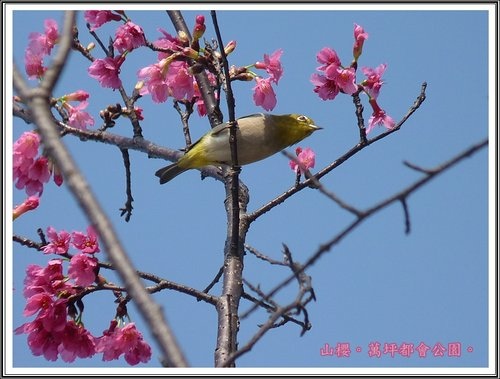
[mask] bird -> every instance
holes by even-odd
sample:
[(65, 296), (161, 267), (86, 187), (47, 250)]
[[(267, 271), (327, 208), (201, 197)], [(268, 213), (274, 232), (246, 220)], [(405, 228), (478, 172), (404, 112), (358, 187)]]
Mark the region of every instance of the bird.
[[(317, 126), (311, 118), (300, 114), (289, 114), (279, 115), (259, 113), (237, 118), (238, 127), (236, 135), (237, 155), (237, 165), (245, 165), (262, 160), (286, 148), (299, 142), (322, 128)], [(218, 166), (232, 164), (231, 152), (229, 140), (230, 128), (229, 123), (221, 123), (209, 131), (193, 144), (179, 160), (156, 171), (155, 175), (159, 178), (161, 184), (165, 184), (180, 174), (190, 169), (200, 168), (211, 165)]]

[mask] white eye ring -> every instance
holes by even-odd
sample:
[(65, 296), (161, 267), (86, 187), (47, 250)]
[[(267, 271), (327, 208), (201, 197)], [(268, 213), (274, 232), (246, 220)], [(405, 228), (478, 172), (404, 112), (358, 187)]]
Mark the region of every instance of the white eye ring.
[(308, 119), (306, 116), (302, 115), (301, 115), (297, 117), (297, 120), (302, 122), (306, 122)]

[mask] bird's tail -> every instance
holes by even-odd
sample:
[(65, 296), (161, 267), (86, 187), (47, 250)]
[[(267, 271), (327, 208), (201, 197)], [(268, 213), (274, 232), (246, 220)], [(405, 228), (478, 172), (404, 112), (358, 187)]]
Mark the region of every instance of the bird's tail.
[(188, 169), (179, 167), (177, 163), (173, 163), (160, 169), (156, 171), (155, 175), (160, 178), (160, 184), (163, 184), (171, 180)]

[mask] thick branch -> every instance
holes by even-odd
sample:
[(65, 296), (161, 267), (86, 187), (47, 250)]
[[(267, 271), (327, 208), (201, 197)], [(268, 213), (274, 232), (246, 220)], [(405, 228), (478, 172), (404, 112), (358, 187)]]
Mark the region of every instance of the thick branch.
[(75, 19), (75, 12), (67, 12), (60, 44), (60, 50), (52, 65), (47, 71), (40, 87), (30, 90), (15, 66), (13, 71), (14, 84), (21, 98), (26, 102), (33, 113), (34, 122), (38, 127), (46, 152), (56, 163), (60, 169), (70, 190), (81, 208), (97, 231), (110, 258), (129, 292), (133, 297), (141, 313), (148, 323), (152, 332), (163, 352), (165, 361), (172, 366), (186, 366), (187, 363), (165, 319), (160, 308), (152, 299), (142, 284), (120, 242), (112, 225), (96, 199), (69, 152), (61, 140), (50, 110), (50, 102), (51, 90), (55, 85), (65, 64), (71, 46), (72, 32)]
[[(240, 184), (239, 177), (240, 168), (238, 164), (237, 133), (238, 127), (235, 117), (235, 103), (231, 86), (228, 63), (215, 11), (211, 11), (212, 18), (222, 59), (223, 73), (225, 85), (230, 127), (230, 138), (229, 143), (231, 151), (232, 166), (226, 178), (226, 208), (228, 223), (226, 242), (224, 251), (223, 284), (222, 292), (217, 309), (218, 313), (218, 326), (217, 345), (215, 353), (215, 363), (217, 367), (225, 366), (229, 355), (237, 350), (237, 338), (239, 326), (239, 318), (238, 314), (240, 301), (243, 291), (243, 270), (244, 242), (247, 230), (246, 226), (240, 224), (240, 214), (245, 211), (248, 203), (248, 193), (245, 186)], [(229, 364), (234, 367), (234, 360)]]

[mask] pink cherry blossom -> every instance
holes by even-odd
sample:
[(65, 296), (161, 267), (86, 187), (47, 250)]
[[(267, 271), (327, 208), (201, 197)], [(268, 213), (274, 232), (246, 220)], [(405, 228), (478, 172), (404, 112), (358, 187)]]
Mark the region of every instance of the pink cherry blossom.
[(70, 288), (66, 281), (62, 272), (62, 262), (58, 259), (54, 259), (49, 261), (46, 267), (42, 267), (37, 265), (29, 265), (26, 270), (26, 275), (24, 281), (23, 297), (28, 298), (38, 293), (46, 292), (50, 294), (56, 294), (62, 292), (67, 292)]
[(58, 36), (59, 38), (57, 22), (51, 19), (47, 19), (44, 23), (45, 27), (45, 33), (33, 32), (29, 34), (29, 42), (25, 52), (24, 60), (26, 73), (30, 79), (37, 79), (42, 77), (46, 70), (46, 69), (43, 65), (43, 58), (51, 53), (52, 49), (57, 42)]
[(337, 67), (335, 70), (331, 70), (331, 65), (325, 72), (326, 78), (335, 81), (336, 85), (338, 86), (340, 90), (347, 94), (352, 94), (356, 92), (358, 88), (356, 84), (356, 74), (355, 69), (351, 67), (346, 69), (346, 68)]
[(323, 75), (314, 73), (311, 76), (310, 82), (315, 86), (314, 90), (322, 100), (332, 100), (336, 97), (340, 90), (335, 80), (328, 79)]
[(103, 331), (103, 335), (96, 339), (96, 352), (102, 352), (103, 354), (102, 361), (108, 361), (118, 359), (122, 353), (121, 347), (120, 347), (115, 344), (115, 332), (117, 329), (118, 323), (116, 320), (112, 320), (108, 329)]
[(122, 84), (121, 80), (118, 76), (120, 72), (120, 67), (124, 60), (124, 56), (118, 56), (113, 58), (109, 57), (102, 59), (95, 59), (88, 69), (88, 72), (90, 76), (98, 80), (101, 86), (116, 89), (120, 88)]
[(325, 47), (318, 52), (317, 57), (317, 61), (323, 65), (317, 68), (320, 71), (325, 71), (328, 67), (333, 66), (334, 70), (335, 69), (341, 65), (341, 63), (336, 51), (328, 47)]
[(96, 352), (95, 348), (96, 346), (96, 338), (90, 334), (88, 330), (84, 328), (82, 324), (76, 324), (73, 320), (69, 320), (66, 324), (64, 331), (61, 334), (61, 342), (58, 347), (58, 351), (65, 362), (73, 362), (76, 357), (83, 358), (92, 357)]
[(163, 73), (163, 69), (165, 64), (166, 58), (165, 59), (156, 64), (151, 65), (143, 68), (137, 73), (138, 77), (144, 82), (144, 86), (140, 89), (140, 95), (151, 94), (153, 102), (157, 103), (161, 103), (166, 101), (168, 97), (169, 93), (169, 86), (166, 79), (165, 75)]
[(291, 169), (297, 173), (300, 171), (303, 175), (306, 170), (315, 167), (315, 153), (312, 149), (308, 148), (302, 149), (301, 147), (297, 147), (296, 150), (297, 160), (290, 160), (289, 163)]
[(57, 39), (59, 38), (58, 30), (58, 26), (56, 21), (52, 19), (48, 19), (44, 21), (45, 30), (45, 34), (47, 41), (46, 43), (48, 48), (48, 54), (50, 54), (50, 51), (55, 44), (57, 43)]
[(44, 156), (41, 156), (35, 160), (28, 171), (28, 175), (31, 180), (40, 182), (45, 184), (50, 178), (50, 172), (48, 166), (48, 158)]
[(179, 100), (186, 99), (190, 100), (194, 96), (193, 77), (189, 72), (187, 63), (182, 61), (174, 61), (169, 65), (166, 80), (169, 87), (169, 92), (175, 99)]
[(71, 234), (62, 229), (59, 233), (50, 225), (47, 229), (47, 235), (50, 239), (50, 243), (44, 246), (43, 250), (45, 254), (53, 253), (58, 254), (64, 254), (68, 252), (70, 246)]
[(30, 33), (29, 37), (29, 44), (27, 50), (29, 50), (33, 55), (37, 55), (42, 57), (45, 55), (50, 55), (52, 49), (56, 43), (58, 38), (58, 27), (56, 21), (51, 19), (48, 19), (44, 21), (45, 27), (45, 32), (44, 34), (37, 32)]
[(121, 21), (121, 16), (112, 12), (108, 10), (101, 11), (97, 10), (90, 10), (84, 12), (84, 18), (91, 26), (90, 31), (94, 31), (105, 23), (112, 21)]
[(16, 158), (18, 159), (17, 163), (21, 165), (20, 161), (28, 160), (32, 159), (37, 156), (40, 143), (40, 136), (35, 132), (24, 132), (16, 141), (13, 146), (14, 160), (14, 164), (16, 164)]
[(144, 33), (141, 27), (137, 25), (130, 21), (128, 21), (117, 29), (115, 36), (115, 40), (113, 46), (122, 54), (125, 50), (130, 51), (141, 46), (145, 45)]
[(27, 302), (24, 309), (23, 314), (25, 316), (30, 316), (42, 310), (49, 308), (53, 301), (52, 295), (45, 292), (41, 292), (35, 294), (27, 299)]
[(29, 347), (34, 356), (39, 356), (43, 355), (46, 360), (52, 361), (56, 361), (58, 357), (58, 347), (61, 341), (60, 333), (54, 333), (53, 331), (49, 331), (44, 328), (41, 320), (36, 319), (33, 322), (24, 324), (22, 327), (16, 329), (16, 333), (28, 333), (27, 342)]
[(277, 84), (283, 73), (283, 68), (280, 59), (283, 52), (282, 49), (278, 49), (269, 56), (268, 54), (264, 54), (264, 62), (256, 62), (255, 67), (259, 69), (265, 69), (270, 76), (272, 81)]
[(164, 36), (153, 42), (153, 44), (155, 47), (167, 50), (171, 50), (173, 52), (158, 52), (158, 60), (162, 60), (170, 56), (174, 52), (182, 50), (185, 47), (178, 37), (173, 36), (164, 30), (160, 28), (157, 30), (162, 33)]
[(63, 330), (65, 326), (67, 317), (67, 299), (57, 299), (49, 304), (49, 306), (41, 310), (41, 311), (37, 316), (37, 320), (41, 320), (44, 328), (48, 331), (54, 331), (58, 332)]
[(87, 130), (87, 126), (93, 126), (95, 122), (93, 118), (89, 113), (83, 110), (88, 106), (88, 101), (82, 101), (79, 105), (73, 106), (66, 102), (63, 105), (66, 110), (68, 110), (69, 116), (68, 120), (68, 124), (73, 127), (83, 130)]
[(372, 116), (370, 117), (366, 131), (367, 135), (377, 125), (381, 125), (389, 129), (393, 129), (395, 125), (395, 121), (388, 115), (386, 113), (383, 109), (380, 108), (375, 99), (370, 99), (369, 102), (372, 107), (373, 111)]
[(96, 253), (100, 251), (96, 233), (93, 227), (89, 226), (87, 229), (87, 235), (76, 231), (72, 233), (72, 242), (73, 246), (82, 252), (90, 254)]
[(381, 88), (383, 84), (382, 76), (387, 68), (387, 64), (381, 64), (374, 69), (367, 67), (363, 67), (362, 70), (367, 78), (361, 84), (364, 90), (370, 98), (377, 99)]
[(17, 179), (15, 187), (19, 189), (25, 189), (26, 193), (30, 196), (37, 194), (40, 196), (43, 191), (43, 184), (47, 182), (50, 178), (50, 172), (48, 166), (48, 158), (41, 156), (35, 160), (31, 160), (28, 165), (18, 166), (14, 165), (14, 179)]
[(354, 38), (355, 40), (353, 48), (353, 56), (355, 61), (357, 61), (362, 52), (362, 50), (364, 42), (368, 37), (368, 35), (360, 25), (356, 24), (354, 24)]
[(271, 85), (272, 78), (262, 79), (256, 76), (256, 86), (253, 88), (254, 92), (253, 97), (254, 101), (257, 106), (262, 106), (265, 110), (270, 111), (276, 106), (277, 102), (276, 96), (274, 91)]
[(37, 79), (42, 77), (46, 71), (46, 67), (43, 66), (43, 56), (35, 54), (28, 50), (26, 50), (24, 59), (25, 67), (26, 74), (28, 75), (29, 79)]
[(151, 359), (152, 352), (150, 346), (141, 338), (134, 347), (129, 350), (125, 353), (124, 357), (127, 363), (134, 366), (141, 362), (146, 363)]
[(151, 357), (151, 348), (144, 340), (142, 335), (136, 328), (135, 323), (130, 323), (121, 328), (118, 329), (116, 321), (112, 321), (109, 330), (103, 332), (103, 336), (97, 339), (96, 350), (98, 352), (103, 352), (103, 360), (106, 361), (117, 359), (124, 353), (127, 362), (132, 365), (136, 365), (140, 362), (148, 362)]
[(94, 282), (96, 278), (96, 274), (98, 266), (98, 260), (83, 253), (80, 253), (75, 255), (71, 258), (70, 263), (68, 270), (68, 276), (75, 281), (75, 283), (79, 286), (85, 287), (88, 286)]

